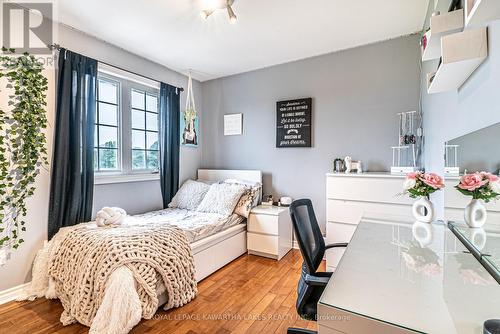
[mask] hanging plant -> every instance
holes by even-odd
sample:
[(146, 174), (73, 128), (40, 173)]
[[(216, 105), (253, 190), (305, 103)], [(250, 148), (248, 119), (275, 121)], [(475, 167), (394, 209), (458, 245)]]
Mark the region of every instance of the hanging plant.
[(20, 55), (14, 55), (14, 49), (1, 48), (4, 54), (0, 54), (0, 79), (7, 84), (1, 88), (6, 89), (10, 92), (7, 110), (0, 110), (0, 249), (12, 248), (17, 249), (24, 240), (21, 237), (21, 232), (25, 231), (26, 200), (34, 194), (35, 189), (34, 182), (43, 164), (47, 165), (47, 158), (46, 139), (44, 130), (47, 126), (46, 109), (47, 78), (42, 74), (43, 64), (39, 63), (34, 56), (27, 53)]

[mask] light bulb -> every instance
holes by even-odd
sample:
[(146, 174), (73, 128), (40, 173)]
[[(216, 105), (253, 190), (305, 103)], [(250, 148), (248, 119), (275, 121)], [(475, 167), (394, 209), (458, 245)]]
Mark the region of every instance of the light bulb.
[(206, 19), (215, 11), (211, 10), (202, 10), (201, 13), (200, 12), (202, 18)]
[(237, 17), (232, 9), (233, 8), (229, 5), (228, 4), (227, 9), (228, 12), (230, 23), (234, 24), (235, 22), (236, 24), (237, 18)]

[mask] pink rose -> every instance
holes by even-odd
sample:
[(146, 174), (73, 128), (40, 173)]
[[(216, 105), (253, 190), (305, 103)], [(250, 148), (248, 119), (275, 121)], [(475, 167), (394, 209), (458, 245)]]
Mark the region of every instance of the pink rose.
[(488, 182), (487, 180), (483, 180), (483, 176), (479, 173), (475, 173), (473, 174), (466, 174), (460, 178), (460, 184), (457, 186), (461, 189), (470, 191), (474, 191), (479, 188), (483, 186)]
[(411, 172), (406, 175), (406, 178), (411, 180), (415, 180), (421, 176), (421, 172)]
[(440, 189), (444, 187), (444, 183), (442, 178), (438, 175), (434, 173), (427, 173), (422, 176), (422, 181), (434, 189)]
[(489, 182), (495, 182), (499, 181), (500, 178), (496, 175), (486, 172), (482, 172), (480, 173), (483, 178), (488, 179)]

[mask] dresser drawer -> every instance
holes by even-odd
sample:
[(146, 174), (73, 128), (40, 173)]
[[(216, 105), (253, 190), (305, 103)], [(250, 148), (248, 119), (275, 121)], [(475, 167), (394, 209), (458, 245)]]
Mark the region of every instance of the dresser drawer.
[(396, 196), (403, 192), (403, 177), (384, 177), (386, 178), (353, 175), (348, 177), (347, 176), (327, 177), (327, 199), (333, 199), (374, 202), (408, 204), (413, 202), (405, 196)]
[(401, 204), (379, 203), (348, 201), (327, 199), (327, 222), (337, 222), (349, 224), (358, 224), (365, 213), (371, 213), (395, 215), (402, 215), (407, 216), (412, 214), (411, 208), (409, 205)]
[(250, 214), (248, 222), (248, 231), (251, 232), (267, 234), (272, 235), (279, 235), (279, 216), (268, 215), (256, 214)]
[(279, 237), (275, 236), (259, 234), (256, 234), (249, 232), (247, 234), (247, 246), (248, 250), (251, 250), (259, 252), (266, 253), (274, 255), (278, 255), (279, 241)]

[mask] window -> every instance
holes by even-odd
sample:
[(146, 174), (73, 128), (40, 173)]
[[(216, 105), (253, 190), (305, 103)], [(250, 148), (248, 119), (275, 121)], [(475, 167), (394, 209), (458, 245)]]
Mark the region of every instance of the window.
[(98, 87), (97, 102), (95, 122), (95, 137), (94, 160), (95, 171), (117, 171), (120, 169), (119, 158), (119, 107), (119, 90), (120, 86), (118, 82), (100, 77), (98, 80)]
[(132, 107), (132, 170), (154, 170), (158, 169), (158, 96), (147, 93), (143, 91), (132, 89), (131, 93)]
[(99, 70), (95, 129), (94, 168), (98, 178), (103, 176), (112, 175), (152, 174), (158, 172), (159, 141), (159, 90), (156, 83), (143, 83), (135, 77), (129, 77)]

